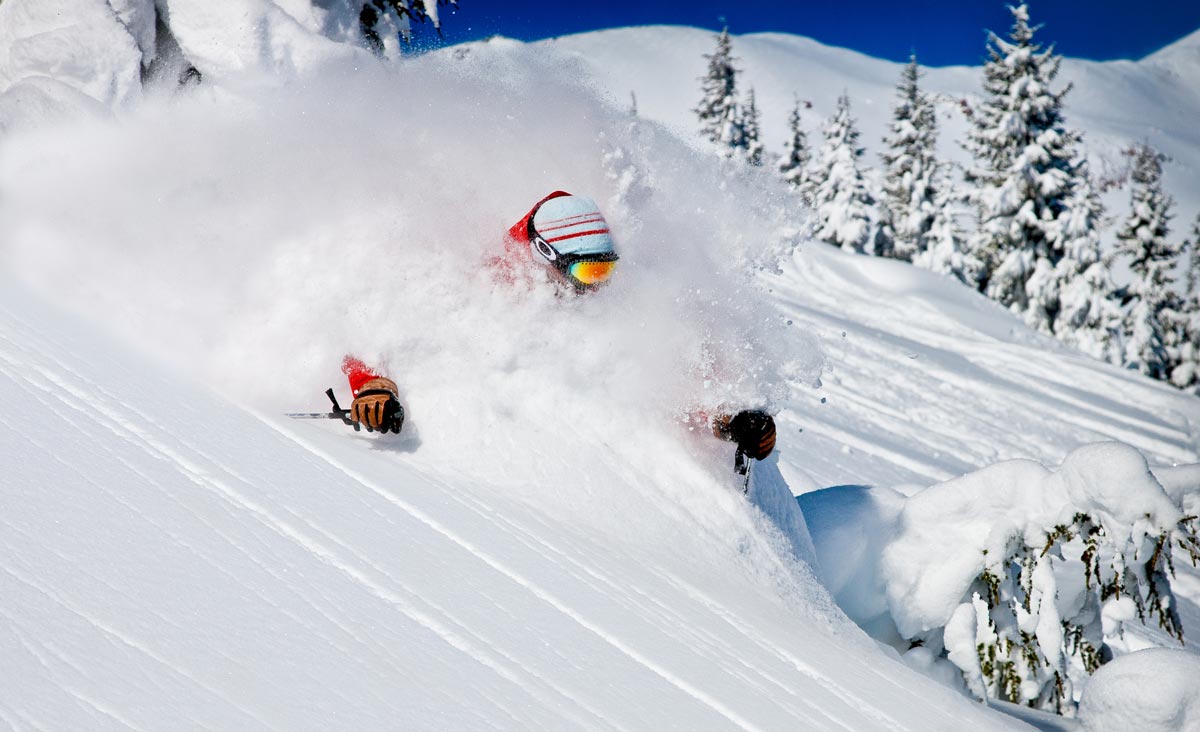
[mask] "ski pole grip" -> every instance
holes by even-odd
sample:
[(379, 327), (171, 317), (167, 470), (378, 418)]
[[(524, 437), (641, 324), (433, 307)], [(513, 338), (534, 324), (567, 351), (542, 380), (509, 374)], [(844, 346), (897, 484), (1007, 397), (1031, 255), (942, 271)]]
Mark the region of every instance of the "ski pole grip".
[(331, 416), (335, 416), (341, 419), (345, 424), (353, 426), (356, 432), (360, 430), (360, 425), (348, 416), (348, 410), (341, 408), (337, 400), (332, 387), (329, 387), (325, 393), (331, 402), (333, 409)]

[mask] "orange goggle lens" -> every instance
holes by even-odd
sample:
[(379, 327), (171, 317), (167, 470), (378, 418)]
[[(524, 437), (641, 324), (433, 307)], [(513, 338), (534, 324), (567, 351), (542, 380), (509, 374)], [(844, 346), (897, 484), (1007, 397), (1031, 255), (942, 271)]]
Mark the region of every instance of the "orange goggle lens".
[(606, 281), (610, 276), (616, 265), (615, 261), (580, 261), (570, 265), (569, 270), (571, 277), (585, 285), (594, 285)]

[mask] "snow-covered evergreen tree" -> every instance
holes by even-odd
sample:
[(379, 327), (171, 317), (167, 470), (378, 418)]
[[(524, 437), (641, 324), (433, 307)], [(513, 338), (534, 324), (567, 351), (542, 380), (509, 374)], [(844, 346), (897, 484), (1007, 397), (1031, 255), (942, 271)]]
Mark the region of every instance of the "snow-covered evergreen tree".
[(811, 158), (806, 135), (801, 126), (800, 103), (797, 98), (788, 119), (788, 136), (785, 142), (784, 151), (777, 164), (777, 168), (781, 176), (793, 190), (800, 193), (807, 198), (809, 194), (806, 173)]
[(1011, 7), (1014, 23), (1008, 42), (992, 33), (989, 43), (989, 59), (984, 65), (984, 100), (976, 112), (967, 147), (974, 156), (974, 164), (967, 172), (967, 181), (975, 186), (972, 196), (977, 207), (979, 226), (970, 246), (985, 266), (980, 286), (989, 296), (1021, 314), (1030, 308), (1031, 292), (1039, 308), (1048, 309), (1048, 317), (1036, 316), (1033, 323), (1045, 328), (1055, 317), (1052, 293), (1044, 293), (1036, 288), (1054, 283), (1053, 271), (1062, 253), (1058, 226), (1075, 178), (1075, 149), (1079, 134), (1066, 128), (1062, 114), (1062, 101), (1070, 86), (1056, 92), (1051, 89), (1060, 67), (1061, 57), (1035, 43), (1026, 5)]
[(359, 11), (359, 25), (364, 44), (379, 56), (392, 56), (397, 52), (393, 39), (411, 42), (413, 38), (413, 23), (423, 24), (429, 21), (440, 38), (442, 33), (438, 6), (447, 4), (457, 7), (457, 0), (364, 0)]
[(1116, 289), (1111, 274), (1111, 261), (1101, 253), (1100, 232), (1103, 226), (1104, 209), (1091, 177), (1086, 161), (1081, 161), (1078, 166), (1078, 177), (1061, 222), (1063, 255), (1056, 268), (1053, 287), (1058, 311), (1053, 324), (1054, 333), (1062, 341), (1096, 358), (1121, 364), (1121, 311), (1114, 295)]
[(929, 246), (927, 238), (937, 215), (938, 193), (935, 184), (938, 172), (935, 150), (937, 132), (935, 111), (932, 101), (919, 88), (920, 70), (914, 53), (902, 72), (897, 92), (888, 134), (884, 139), (886, 149), (881, 155), (884, 164), (882, 214), (891, 240), (890, 255), (910, 262)]
[(748, 163), (754, 166), (761, 166), (763, 162), (764, 145), (761, 141), (760, 124), (760, 114), (757, 107), (754, 89), (751, 87), (748, 93), (744, 109), (742, 113), (742, 133), (744, 142), (742, 150)]
[(810, 179), (814, 181), (813, 204), (817, 219), (816, 238), (851, 252), (874, 253), (875, 201), (858, 166), (864, 150), (858, 146), (859, 133), (850, 114), (850, 99), (845, 93), (839, 97), (836, 110), (823, 129), (823, 143), (809, 173)]
[(951, 275), (973, 288), (977, 286), (982, 264), (967, 250), (967, 237), (955, 218), (955, 209), (958, 205), (953, 196), (949, 182), (945, 181), (934, 185), (939, 192), (933, 202), (933, 216), (925, 236), (925, 248), (915, 254), (912, 260), (914, 265), (939, 273)]
[(1124, 342), (1124, 364), (1156, 379), (1167, 379), (1171, 369), (1167, 334), (1164, 328), (1163, 309), (1170, 304), (1170, 288), (1174, 280), (1171, 273), (1179, 258), (1179, 246), (1168, 241), (1170, 212), (1173, 201), (1162, 189), (1161, 179), (1164, 156), (1146, 143), (1138, 143), (1127, 153), (1133, 157), (1131, 210), (1117, 234), (1118, 251), (1130, 259), (1129, 264), (1134, 276), (1126, 292), (1123, 330)]
[(1189, 239), (1184, 242), (1180, 255), (1180, 263), (1185, 252), (1188, 256), (1183, 296), (1176, 296), (1170, 324), (1171, 335), (1168, 339), (1168, 348), (1171, 364), (1169, 379), (1175, 386), (1200, 393), (1200, 215), (1193, 225)]
[(726, 26), (717, 37), (717, 46), (713, 53), (703, 55), (708, 61), (707, 74), (701, 78), (702, 98), (695, 111), (700, 122), (701, 134), (707, 139), (724, 149), (741, 148), (744, 144), (741, 113), (737, 100), (736, 78), (738, 71), (735, 67), (730, 36)]

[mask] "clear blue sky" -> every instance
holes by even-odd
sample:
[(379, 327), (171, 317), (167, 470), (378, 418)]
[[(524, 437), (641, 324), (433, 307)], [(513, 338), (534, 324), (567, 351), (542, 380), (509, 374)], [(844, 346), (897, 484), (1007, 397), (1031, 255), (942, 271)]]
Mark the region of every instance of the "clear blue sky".
[[(525, 40), (628, 25), (673, 24), (719, 29), (723, 17), (735, 34), (774, 30), (808, 36), (827, 44), (847, 47), (878, 57), (901, 61), (914, 49), (925, 65), (978, 64), (984, 59), (985, 29), (1005, 35), (1012, 19), (1003, 0), (908, 0), (904, 2), (877, 0), (826, 0), (818, 3), (801, 0), (664, 1), (522, 0), (513, 3), (494, 0), (460, 0), (459, 12), (452, 14), (443, 9), (446, 41), (459, 42), (498, 34)], [(1200, 0), (1035, 0), (1029, 3), (1032, 21), (1045, 26), (1037, 39), (1056, 43), (1058, 51), (1069, 56), (1094, 59), (1139, 58), (1200, 28)]]

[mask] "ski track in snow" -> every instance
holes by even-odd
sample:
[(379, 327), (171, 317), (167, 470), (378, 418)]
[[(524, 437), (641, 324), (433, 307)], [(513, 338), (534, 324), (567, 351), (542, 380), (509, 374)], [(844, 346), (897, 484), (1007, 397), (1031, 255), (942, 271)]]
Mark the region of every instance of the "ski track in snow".
[[(1154, 410), (1154, 403), (1166, 404), (1175, 397), (1166, 388), (1050, 344), (1048, 352), (1034, 345), (1007, 342), (978, 333), (955, 333), (955, 323), (944, 315), (930, 312), (924, 301), (878, 297), (839, 276), (846, 255), (811, 249), (824, 246), (814, 243), (785, 268), (785, 275), (768, 277), (785, 314), (799, 326), (819, 334), (833, 367), (816, 394), (826, 396), (826, 404), (815, 404), (814, 391), (794, 390), (795, 404), (810, 403), (807, 409), (792, 408), (792, 417), (805, 431), (805, 439), (832, 442), (832, 450), (806, 450), (804, 457), (817, 460), (795, 467), (814, 474), (815, 485), (874, 482), (900, 468), (910, 474), (900, 482), (928, 485), (1002, 459), (1024, 456), (1054, 464), (1071, 449), (1085, 443), (1113, 439), (1139, 447), (1153, 463), (1193, 462), (1196, 458), (1191, 416), (1172, 410)], [(833, 457), (859, 453), (885, 464), (862, 474), (862, 459)], [(1009, 317), (995, 308), (981, 316), (995, 320)], [(1104, 392), (1083, 391), (1079, 384), (1100, 383)], [(1140, 398), (1114, 401), (1107, 396), (1133, 393)], [(1053, 425), (1054, 438), (1046, 440), (1046, 425)]]
[[(231, 469), (185, 443), (169, 446), (136, 424), (133, 417), (157, 427), (145, 414), (125, 416), (101, 393), (76, 386), (49, 369), (37, 368), (37, 374), (79, 402), (94, 407), (94, 414), (107, 420), (105, 426), (117, 436), (172, 465), (196, 485), (216, 493), (233, 507), (253, 514), (266, 526), (299, 545), (319, 559), (336, 567), (373, 594), (440, 637), (448, 644), (509, 681), (526, 689), (531, 696), (543, 703), (547, 701), (536, 687), (520, 677), (522, 673), (530, 675), (594, 716), (590, 722), (578, 716), (571, 719), (582, 728), (592, 728), (598, 720), (610, 729), (625, 729), (606, 720), (603, 713), (588, 706), (548, 680), (519, 667), (512, 669), (466, 638), (448, 626), (438, 618), (453, 619), (453, 614), (433, 604), (426, 610), (417, 609), (397, 592), (371, 579), (367, 571), (377, 573), (394, 582), (394, 578), (343, 543), (310, 523), (305, 526), (321, 538), (308, 534), (294, 522), (307, 523), (298, 517), (283, 519), (250, 499), (227, 482), (214, 477), (200, 462), (208, 463), (212, 469), (223, 471), (249, 489), (253, 486)], [(97, 619), (87, 615), (8, 567), (2, 568), (13, 577), (44, 593), (58, 604), (75, 613), (102, 631), (194, 682), (195, 678), (156, 655), (134, 640), (121, 634)], [(37, 400), (56, 413), (66, 423), (72, 415), (67, 410), (83, 411), (80, 407), (48, 388), (38, 386), (36, 381), (10, 368), (2, 371), (11, 378), (21, 378), (32, 388), (45, 390)], [(366, 570), (353, 566), (321, 540), (337, 543), (339, 549), (351, 552), (357, 560), (365, 563)], [(433, 523), (430, 526), (474, 555), (476, 550)], [(374, 486), (363, 484), (400, 507), (405, 507)], [(42, 453), (54, 455), (49, 445), (34, 445)], [(8, 367), (17, 363), (10, 357), (0, 354)], [(57, 363), (74, 380), (82, 377)], [(257, 722), (273, 730), (264, 720), (253, 718)], [(489, 558), (475, 554), (486, 563), (493, 563)], [(48, 397), (58, 397), (58, 404), (49, 401)], [(411, 513), (418, 519), (425, 520), (419, 513)], [(342, 465), (337, 467), (352, 476)]]
[(458, 535), (417, 508), (371, 482), (366, 477), (319, 450), (316, 446), (304, 443), (296, 434), (289, 436), (360, 484), (425, 524), (431, 529), (476, 557), (497, 572), (524, 588), (535, 596), (624, 654), (688, 695), (712, 709), (742, 729), (753, 730), (760, 729), (726, 705), (654, 661), (611, 632), (594, 622), (530, 579), (521, 575), (463, 537)]
[[(116, 436), (129, 439), (151, 455), (165, 458), (191, 479), (197, 480), (197, 476), (178, 455), (174, 455), (160, 446), (142, 431), (126, 421), (116, 412), (92, 397), (96, 396), (80, 389), (46, 368), (33, 367), (37, 374), (78, 401), (74, 402), (17, 370), (17, 362), (11, 356), (0, 353), (4, 366), (0, 371), (11, 379), (24, 381), (32, 398), (53, 413), (64, 424), (71, 423), (76, 415), (85, 411), (79, 404), (90, 404), (97, 408), (95, 413), (113, 422), (106, 425)], [(85, 621), (114, 641), (126, 646), (151, 659), (158, 665), (184, 678), (243, 713), (256, 724), (267, 729), (278, 729), (250, 711), (198, 679), (187, 670), (171, 663), (131, 636), (120, 631), (62, 597), (30, 576), (9, 565), (0, 565), (0, 569), (17, 581), (43, 595), (54, 603)], [(55, 451), (52, 446), (30, 442), (38, 454), (54, 457)], [(15, 346), (12, 340), (4, 339), (10, 347)]]
[[(749, 632), (737, 620), (736, 615), (697, 588), (675, 576), (660, 571), (656, 572), (663, 580), (680, 589), (691, 599), (712, 612), (740, 637), (816, 682), (846, 705), (846, 709), (860, 712), (894, 730), (905, 729), (896, 720), (880, 711), (864, 699), (835, 683), (808, 663)], [(816, 710), (832, 723), (849, 730), (848, 726), (832, 713), (824, 710)]]
[[(710, 657), (728, 668), (732, 664), (751, 674), (734, 671), (730, 672), (748, 684), (765, 692), (786, 694), (801, 705), (795, 709), (797, 716), (807, 716), (814, 713), (824, 716), (830, 723), (848, 729), (840, 720), (821, 709), (772, 676), (770, 672), (752, 665), (741, 659), (736, 648), (717, 635), (700, 632), (696, 624), (677, 611), (631, 584), (625, 586), (550, 544), (536, 534), (525, 530), (503, 515), (490, 511), (481, 503), (465, 495), (446, 491), (446, 495), (464, 507), (501, 525), (515, 540), (536, 551), (553, 563), (573, 567), (574, 578), (584, 583), (593, 591), (609, 598), (620, 597), (624, 606), (655, 621), (656, 630), (702, 652), (710, 648), (722, 651), (722, 658)], [(869, 705), (814, 673), (811, 668), (800, 668), (793, 661), (792, 665), (851, 703), (849, 710), (866, 710)], [(727, 626), (731, 626), (730, 613), (710, 600), (704, 605)], [(748, 635), (744, 628), (735, 628), (738, 635), (754, 642), (761, 649), (770, 650), (769, 645)], [(660, 571), (653, 571), (656, 576), (679, 588), (680, 584), (675, 578)], [(890, 728), (898, 728), (895, 722), (877, 714), (878, 719), (889, 722)]]

